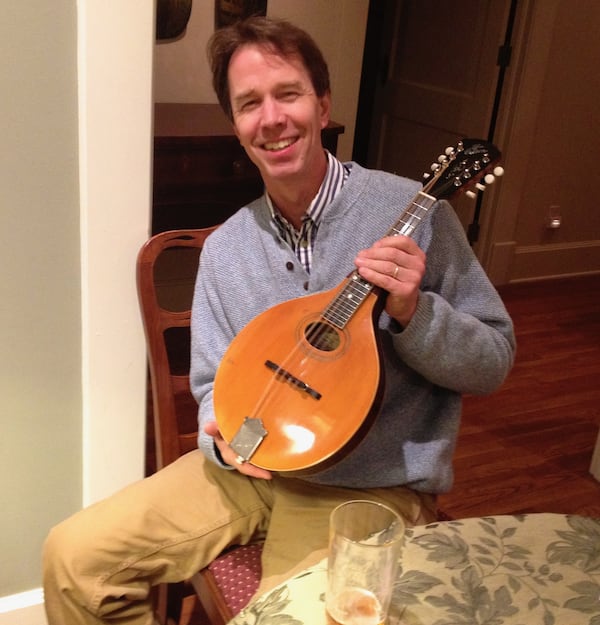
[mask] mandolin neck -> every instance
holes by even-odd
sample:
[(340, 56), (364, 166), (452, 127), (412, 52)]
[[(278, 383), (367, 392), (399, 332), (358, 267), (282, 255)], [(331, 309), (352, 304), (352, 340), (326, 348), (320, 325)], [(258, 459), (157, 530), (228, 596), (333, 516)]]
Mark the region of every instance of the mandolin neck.
[(415, 198), (404, 211), (399, 219), (388, 232), (386, 236), (393, 236), (400, 235), (411, 236), (415, 230), (427, 214), (430, 209), (438, 199), (422, 191), (420, 191)]
[[(322, 318), (338, 329), (343, 329), (369, 295), (375, 289), (374, 285), (362, 278), (355, 269), (346, 280), (345, 285), (322, 314)], [(403, 212), (399, 219), (388, 232), (386, 236), (395, 236), (400, 235), (411, 236), (415, 230), (425, 217), (429, 210), (438, 199), (424, 192), (420, 191), (415, 198)]]

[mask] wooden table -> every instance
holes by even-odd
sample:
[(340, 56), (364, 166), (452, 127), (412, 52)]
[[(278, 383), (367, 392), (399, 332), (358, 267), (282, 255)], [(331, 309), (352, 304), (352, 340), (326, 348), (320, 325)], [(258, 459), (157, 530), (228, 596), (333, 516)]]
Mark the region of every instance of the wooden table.
[[(437, 523), (409, 529), (395, 589), (389, 625), (596, 625), (600, 625), (600, 519), (550, 514), (531, 514), (512, 516), (495, 516)], [(323, 561), (251, 603), (229, 625), (325, 625), (324, 593), (326, 585), (326, 561)]]

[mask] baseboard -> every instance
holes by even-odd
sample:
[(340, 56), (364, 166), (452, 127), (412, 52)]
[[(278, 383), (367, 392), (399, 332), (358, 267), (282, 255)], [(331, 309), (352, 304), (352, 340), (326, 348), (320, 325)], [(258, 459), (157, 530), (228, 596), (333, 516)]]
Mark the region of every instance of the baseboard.
[(0, 598), (0, 625), (47, 625), (43, 602), (43, 592), (42, 588), (37, 588), (32, 590)]
[(584, 241), (555, 244), (549, 243), (541, 245), (517, 246), (514, 251), (510, 269), (510, 282), (515, 282), (547, 278), (557, 278), (575, 275), (582, 275), (597, 272), (600, 265), (600, 241), (596, 240)]

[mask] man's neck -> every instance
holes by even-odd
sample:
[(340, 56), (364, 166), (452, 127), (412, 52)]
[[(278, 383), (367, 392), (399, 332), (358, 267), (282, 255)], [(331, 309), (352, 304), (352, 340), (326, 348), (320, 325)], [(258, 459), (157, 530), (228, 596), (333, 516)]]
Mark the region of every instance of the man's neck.
[(327, 173), (327, 156), (323, 153), (324, 158), (315, 169), (315, 175), (309, 180), (271, 180), (266, 185), (266, 189), (273, 203), (279, 211), (295, 228), (299, 230), (304, 216), (317, 193)]

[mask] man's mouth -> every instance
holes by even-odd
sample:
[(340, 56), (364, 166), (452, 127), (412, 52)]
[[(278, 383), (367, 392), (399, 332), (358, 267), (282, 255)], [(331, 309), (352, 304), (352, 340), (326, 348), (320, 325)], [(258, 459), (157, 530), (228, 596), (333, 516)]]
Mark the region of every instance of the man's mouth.
[(263, 148), (268, 151), (276, 151), (281, 150), (288, 147), (296, 142), (297, 138), (290, 138), (288, 139), (283, 139), (278, 141), (272, 142), (268, 142), (263, 145)]

